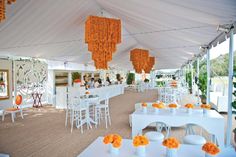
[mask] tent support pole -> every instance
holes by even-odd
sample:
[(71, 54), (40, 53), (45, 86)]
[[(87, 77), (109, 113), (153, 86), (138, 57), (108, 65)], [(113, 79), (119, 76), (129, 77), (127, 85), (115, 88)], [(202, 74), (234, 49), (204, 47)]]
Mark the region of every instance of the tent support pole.
[(206, 49), (207, 53), (207, 104), (211, 103), (210, 102), (210, 52), (209, 48)]
[(227, 125), (226, 142), (226, 146), (230, 146), (231, 139), (232, 127), (232, 104), (231, 106), (232, 100), (233, 84), (233, 71), (234, 55), (233, 49), (234, 45), (233, 36), (234, 29), (231, 29), (230, 32), (229, 50), (229, 60), (228, 71), (229, 69), (228, 74), (228, 112)]
[[(199, 56), (197, 59), (197, 83), (198, 85), (199, 83)], [(198, 104), (199, 105), (200, 105), (199, 92), (199, 88), (197, 84), (197, 96)]]

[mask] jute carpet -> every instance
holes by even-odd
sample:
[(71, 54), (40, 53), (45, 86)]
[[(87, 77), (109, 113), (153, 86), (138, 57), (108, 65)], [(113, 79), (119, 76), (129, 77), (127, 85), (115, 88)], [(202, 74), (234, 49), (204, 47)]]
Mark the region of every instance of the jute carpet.
[[(141, 93), (127, 91), (122, 95), (110, 99), (110, 110), (112, 121), (112, 126), (105, 130), (105, 124), (103, 123), (96, 129), (87, 130), (84, 126), (84, 132), (82, 135), (78, 129), (74, 129), (72, 134), (70, 131), (70, 126), (65, 128), (65, 110), (58, 110), (51, 106), (45, 106), (39, 109), (34, 108), (25, 110), (23, 119), (22, 120), (18, 114), (14, 124), (11, 122), (10, 115), (6, 115), (4, 122), (0, 122), (0, 153), (7, 153), (14, 157), (75, 157), (81, 152), (93, 141), (99, 136), (103, 136), (109, 133), (118, 133), (124, 138), (131, 138), (131, 129), (129, 126), (129, 114), (134, 111), (134, 104), (138, 102), (153, 101), (157, 100), (157, 91), (152, 90)], [(184, 132), (183, 128), (174, 128), (171, 135), (180, 139), (184, 136)], [(146, 131), (152, 129), (148, 128)]]

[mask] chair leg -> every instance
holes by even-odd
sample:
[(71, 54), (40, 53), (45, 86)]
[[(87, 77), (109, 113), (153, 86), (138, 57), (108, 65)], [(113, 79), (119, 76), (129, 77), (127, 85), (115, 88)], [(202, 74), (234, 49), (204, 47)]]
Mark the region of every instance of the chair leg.
[(66, 127), (67, 127), (68, 115), (68, 110), (67, 108), (66, 113), (65, 126)]
[(21, 109), (21, 115), (22, 119), (24, 119), (23, 115), (23, 111)]
[(107, 130), (107, 108), (105, 108), (105, 113), (104, 114), (105, 118), (105, 122), (106, 128)]
[(81, 133), (83, 133), (83, 122), (82, 119), (83, 121), (82, 115), (82, 111), (79, 111), (79, 118), (81, 130)]
[(71, 134), (73, 130), (74, 117), (74, 112), (73, 110), (71, 117), (72, 115), (71, 122)]
[(95, 123), (95, 128), (97, 128), (98, 122), (97, 109), (96, 107), (95, 110), (94, 116), (96, 124)]
[(5, 112), (3, 110), (2, 121), (4, 121), (5, 117)]
[(107, 110), (108, 120), (110, 127), (111, 125), (111, 119), (109, 109), (108, 107)]
[(14, 124), (14, 113), (12, 111), (11, 115), (12, 121)]

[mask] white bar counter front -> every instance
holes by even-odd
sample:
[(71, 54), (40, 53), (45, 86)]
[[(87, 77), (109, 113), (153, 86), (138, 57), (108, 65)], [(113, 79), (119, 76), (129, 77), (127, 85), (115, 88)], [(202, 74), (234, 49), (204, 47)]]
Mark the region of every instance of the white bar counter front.
[[(57, 87), (56, 90), (56, 108), (61, 109), (65, 109), (67, 104), (67, 95), (69, 94), (73, 94), (71, 95), (77, 96), (84, 95), (86, 90), (84, 87)], [(106, 97), (111, 98), (119, 95), (124, 94), (124, 89), (125, 85), (123, 84), (119, 84), (117, 85), (113, 85), (105, 86), (97, 88), (92, 88), (87, 90), (93, 95), (98, 95), (99, 97), (99, 99), (105, 99)]]

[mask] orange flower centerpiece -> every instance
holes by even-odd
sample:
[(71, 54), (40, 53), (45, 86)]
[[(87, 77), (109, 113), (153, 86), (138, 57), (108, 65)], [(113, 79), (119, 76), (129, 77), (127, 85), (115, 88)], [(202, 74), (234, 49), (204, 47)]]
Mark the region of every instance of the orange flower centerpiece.
[(171, 137), (166, 139), (162, 142), (163, 146), (165, 146), (167, 148), (166, 153), (166, 157), (176, 157), (177, 155), (177, 149), (178, 149), (180, 145), (179, 141), (175, 138), (173, 137)]
[(91, 92), (87, 91), (85, 93), (85, 97), (88, 98), (90, 93)]
[(152, 106), (155, 110), (156, 113), (158, 113), (160, 109), (161, 109), (165, 108), (164, 104), (161, 102), (159, 103), (153, 103)]
[(205, 143), (202, 147), (202, 150), (205, 151), (205, 157), (213, 157), (217, 156), (217, 155), (220, 151), (221, 150), (217, 147), (218, 146), (213, 143), (209, 142)]
[(147, 111), (147, 103), (142, 103), (142, 109), (143, 113), (146, 113)]
[(192, 114), (192, 109), (194, 108), (194, 104), (189, 103), (185, 105), (186, 110), (187, 108), (187, 113), (190, 114)]
[(109, 152), (113, 154), (117, 154), (119, 153), (119, 149), (121, 146), (122, 141), (122, 137), (120, 135), (116, 134), (110, 134), (106, 136), (105, 136), (103, 140), (103, 143), (106, 144), (110, 144), (109, 150), (110, 148)]
[(150, 144), (149, 143), (149, 141), (147, 137), (146, 136), (138, 135), (134, 137), (133, 142), (134, 147), (136, 147), (136, 154), (139, 156), (145, 156), (146, 145)]
[(211, 109), (211, 105), (209, 104), (203, 104), (200, 106), (203, 110), (203, 114), (207, 114), (209, 112), (207, 111)]
[(72, 82), (74, 82), (74, 86), (76, 87), (80, 87), (81, 81), (80, 79), (76, 79)]
[(168, 107), (170, 108), (170, 112), (173, 114), (177, 113), (176, 112), (177, 104), (171, 103), (173, 104), (169, 104)]

